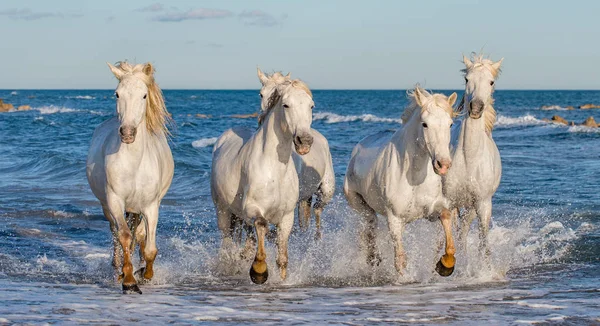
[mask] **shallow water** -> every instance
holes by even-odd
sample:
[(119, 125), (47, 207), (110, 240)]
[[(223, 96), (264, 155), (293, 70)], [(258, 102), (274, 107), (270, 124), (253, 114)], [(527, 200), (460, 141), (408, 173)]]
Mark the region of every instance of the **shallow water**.
[[(440, 253), (435, 252), (441, 232), (440, 224), (422, 220), (407, 226), (404, 241), (408, 256), (407, 274), (397, 277), (393, 265), (392, 247), (384, 220), (379, 221), (378, 244), (384, 260), (374, 271), (367, 267), (357, 244), (357, 217), (350, 211), (340, 190), (351, 149), (362, 137), (381, 130), (397, 128), (405, 100), (404, 91), (315, 91), (314, 126), (330, 140), (339, 190), (323, 216), (323, 240), (313, 243), (314, 229), (305, 234), (295, 230), (290, 241), (289, 279), (281, 283), (276, 272), (274, 244), (268, 243), (269, 282), (263, 286), (252, 285), (247, 275), (248, 262), (218, 260), (219, 235), (210, 196), (209, 177), (212, 145), (223, 130), (238, 125), (255, 126), (255, 119), (234, 119), (229, 115), (253, 113), (259, 105), (258, 91), (165, 91), (167, 104), (177, 123), (172, 145), (176, 166), (174, 182), (162, 205), (158, 231), (159, 254), (155, 279), (142, 287), (144, 295), (123, 296), (112, 274), (110, 232), (99, 206), (88, 187), (84, 169), (87, 149), (94, 127), (114, 114), (114, 99), (110, 90), (39, 91), (35, 90), (0, 91), (5, 102), (33, 107), (33, 111), (0, 113), (0, 257), (0, 323), (96, 322), (101, 324), (131, 322), (179, 323), (216, 322), (282, 324), (327, 322), (344, 324), (409, 323), (505, 324), (539, 322), (581, 324), (600, 323), (600, 217), (600, 196), (597, 172), (600, 168), (600, 129), (552, 125), (541, 120), (557, 114), (579, 123), (591, 115), (600, 120), (596, 110), (551, 111), (541, 110), (542, 105), (566, 106), (600, 102), (600, 91), (496, 91), (496, 106), (499, 116), (494, 135), (503, 159), (503, 180), (494, 199), (493, 224), (490, 235), (492, 266), (484, 267), (477, 254), (478, 237), (475, 224), (469, 238), (467, 252), (458, 251), (456, 272), (449, 278), (438, 277), (433, 270)], [(207, 119), (196, 117), (198, 113), (212, 115)]]

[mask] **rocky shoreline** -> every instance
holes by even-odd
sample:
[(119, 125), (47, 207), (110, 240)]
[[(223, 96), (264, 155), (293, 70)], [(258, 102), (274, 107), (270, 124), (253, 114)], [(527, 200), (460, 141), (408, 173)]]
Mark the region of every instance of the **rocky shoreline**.
[(550, 119), (545, 118), (541, 120), (543, 121), (558, 124), (573, 126), (582, 126), (592, 128), (596, 128), (600, 127), (600, 125), (596, 122), (594, 118), (590, 116), (584, 121), (580, 124), (577, 124), (573, 121), (569, 121), (558, 115), (555, 115)]
[(5, 103), (2, 98), (1, 100), (0, 98), (0, 112), (4, 112), (21, 111), (26, 111), (31, 110), (31, 107), (28, 105), (22, 105), (18, 107), (15, 109), (14, 105), (9, 103)]

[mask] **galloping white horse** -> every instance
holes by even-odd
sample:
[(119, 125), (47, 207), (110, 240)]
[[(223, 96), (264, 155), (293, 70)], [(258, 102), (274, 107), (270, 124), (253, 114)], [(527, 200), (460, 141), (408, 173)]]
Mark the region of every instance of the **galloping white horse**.
[(441, 94), (430, 94), (418, 86), (409, 94), (411, 102), (402, 115), (403, 126), (392, 135), (381, 133), (366, 137), (354, 149), (347, 169), (344, 186), (345, 195), (351, 207), (365, 218), (367, 226), (362, 230), (362, 240), (366, 243), (368, 264), (377, 265), (380, 259), (375, 248), (375, 233), (377, 213), (386, 216), (388, 224), (395, 246), (395, 268), (401, 275), (406, 264), (406, 258), (402, 243), (402, 233), (406, 224), (423, 217), (431, 218), (439, 216), (446, 235), (446, 247), (445, 254), (438, 263), (436, 269), (442, 276), (449, 276), (454, 268), (454, 247), (451, 229), (451, 220), (447, 200), (443, 197), (441, 176), (446, 174), (451, 165), (449, 146), (450, 140), (450, 130), (454, 113), (452, 107), (457, 97), (456, 92), (448, 97)]
[[(292, 153), (299, 179), (300, 189), (298, 208), (298, 223), (303, 230), (307, 229), (310, 223), (312, 199), (314, 194), (315, 198), (314, 210), (316, 227), (316, 239), (320, 239), (321, 235), (321, 216), (325, 206), (332, 200), (335, 190), (335, 177), (330, 149), (327, 140), (321, 133), (314, 129), (310, 130), (313, 137), (313, 142), (310, 152), (304, 155), (299, 155), (295, 152)], [(258, 76), (262, 86), (260, 91), (261, 103), (261, 113), (259, 116), (259, 125), (267, 112), (268, 99), (277, 86), (286, 81), (290, 81), (290, 74), (284, 76), (280, 73), (276, 72), (271, 75), (266, 75), (259, 69), (257, 69)]]
[[(155, 237), (160, 203), (170, 186), (174, 171), (174, 163), (167, 139), (169, 133), (167, 126), (170, 120), (161, 91), (155, 81), (153, 66), (149, 63), (132, 66), (126, 62), (120, 62), (116, 67), (108, 63), (110, 69), (120, 82), (115, 92), (117, 116), (106, 121), (97, 127), (93, 135), (87, 159), (87, 178), (94, 195), (100, 200), (104, 214), (110, 223), (114, 247), (113, 265), (118, 274), (122, 264), (123, 282), (122, 287), (124, 293), (136, 292), (142, 294), (134, 277), (131, 255), (135, 245), (134, 235), (140, 244), (140, 250), (146, 263), (145, 267), (138, 271), (145, 281), (153, 278), (153, 264), (157, 254), (156, 241)], [(140, 224), (140, 215), (143, 215), (144, 225)], [(131, 233), (128, 225), (128, 221), (133, 223)], [(123, 253), (123, 263), (119, 246)]]
[(268, 275), (264, 238), (268, 230), (268, 223), (276, 224), (278, 254), (276, 262), (280, 270), (281, 279), (285, 279), (287, 275), (288, 256), (287, 252), (288, 240), (293, 224), (295, 207), (298, 200), (299, 188), (298, 176), (292, 158), (292, 144), (300, 155), (308, 154), (313, 140), (310, 134), (313, 103), (311, 92), (303, 82), (296, 80), (285, 82), (277, 86), (270, 96), (266, 114), (261, 125), (253, 135), (245, 128), (231, 128), (221, 135), (214, 146), (211, 179), (211, 192), (223, 238), (222, 246), (232, 242), (232, 222), (241, 218), (248, 222), (254, 221), (258, 242), (258, 247), (254, 261), (250, 269), (251, 280), (258, 285), (267, 281)]
[(494, 101), (492, 97), (495, 80), (498, 76), (503, 58), (496, 62), (486, 59), (481, 55), (477, 55), (471, 60), (463, 55), (465, 79), (465, 93), (459, 107), (459, 111), (468, 111), (462, 120), (457, 121), (452, 131), (453, 159), (453, 164), (444, 180), (444, 193), (451, 202), (451, 207), (458, 209), (465, 208), (459, 239), (462, 247), (466, 250), (466, 239), (471, 224), (475, 217), (479, 215), (480, 251), (487, 256), (489, 252), (487, 240), (492, 210), (492, 197), (499, 186), (502, 168), (500, 154), (492, 137), (492, 132), (496, 118), (496, 112), (493, 107)]

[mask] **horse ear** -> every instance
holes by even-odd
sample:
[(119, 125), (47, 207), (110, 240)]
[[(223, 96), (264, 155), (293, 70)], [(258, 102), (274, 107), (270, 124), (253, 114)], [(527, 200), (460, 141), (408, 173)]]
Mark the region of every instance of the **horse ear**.
[(154, 74), (154, 68), (152, 64), (151, 63), (147, 63), (143, 66), (142, 71), (142, 72), (148, 76), (152, 77)]
[(290, 78), (291, 80), (291, 72), (287, 72), (289, 73), (284, 77), (289, 80)]
[(473, 66), (473, 65), (472, 61), (470, 59), (463, 55), (463, 62), (468, 70), (469, 69)]
[(492, 67), (495, 68), (493, 69), (497, 71), (499, 70), (502, 63), (504, 59), (505, 58), (501, 58), (500, 60), (492, 64)]
[(416, 86), (414, 90), (414, 96), (417, 104), (422, 107), (425, 99), (425, 95), (424, 95), (420, 86)]
[(257, 67), (257, 74), (260, 81), (262, 85), (265, 85), (269, 80), (269, 78), (261, 71), (259, 67)]
[(125, 73), (120, 69), (107, 62), (107, 64), (109, 67), (109, 68), (114, 75), (119, 81)]
[(451, 94), (448, 99), (448, 102), (451, 107), (454, 105), (457, 99), (457, 93), (455, 92)]

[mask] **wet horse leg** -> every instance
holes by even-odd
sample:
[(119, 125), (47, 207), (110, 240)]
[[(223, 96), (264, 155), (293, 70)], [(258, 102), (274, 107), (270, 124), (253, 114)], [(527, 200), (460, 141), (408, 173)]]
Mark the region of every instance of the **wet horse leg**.
[(451, 212), (447, 209), (443, 209), (440, 216), (440, 220), (442, 224), (445, 233), (446, 241), (445, 253), (440, 259), (436, 267), (436, 271), (442, 276), (449, 276), (453, 273), (455, 264), (455, 248), (452, 233), (452, 219)]
[(479, 217), (479, 236), (480, 240), (479, 249), (480, 256), (482, 256), (485, 263), (489, 265), (490, 250), (488, 244), (488, 235), (491, 221), (492, 205), (491, 199), (490, 199), (479, 202), (477, 209), (477, 214)]
[(123, 203), (119, 198), (109, 195), (108, 198), (108, 209), (113, 218), (116, 222), (118, 231), (117, 232), (119, 240), (123, 253), (123, 267), (122, 265), (123, 279), (122, 287), (124, 295), (125, 294), (134, 292), (142, 294), (133, 275), (133, 266), (131, 260), (131, 249), (132, 236), (124, 216), (124, 207)]
[(107, 220), (109, 221), (112, 238), (113, 246), (113, 257), (112, 264), (115, 271), (115, 275), (120, 277), (121, 271), (120, 271), (122, 264), (122, 252), (118, 238), (118, 229), (116, 223), (107, 207), (102, 206), (103, 212)]
[(302, 231), (306, 231), (310, 225), (311, 209), (312, 197), (310, 197), (306, 199), (301, 199), (298, 204), (298, 222), (300, 227)]
[(252, 282), (256, 284), (262, 284), (266, 282), (268, 278), (268, 267), (266, 262), (265, 239), (266, 234), (268, 230), (268, 223), (263, 217), (258, 217), (255, 221), (255, 227), (257, 235), (258, 245), (256, 255), (254, 261), (251, 266), (250, 272), (249, 272)]
[(145, 267), (137, 271), (143, 276), (143, 280), (147, 281), (151, 280), (154, 274), (153, 265), (158, 252), (156, 245), (156, 231), (159, 213), (159, 203), (153, 203), (143, 211), (146, 233), (145, 245), (143, 251), (144, 259), (146, 263)]
[(316, 200), (314, 206), (315, 221), (316, 229), (315, 240), (320, 240), (322, 236), (321, 233), (321, 216), (323, 211), (326, 204), (322, 201), (322, 194), (319, 190), (319, 192), (317, 195)]
[(395, 267), (398, 273), (401, 275), (403, 274), (407, 264), (406, 259), (406, 254), (403, 248), (402, 235), (404, 230), (405, 224), (402, 218), (395, 216), (388, 212), (388, 227), (390, 231), (392, 239), (394, 243), (395, 253)]
[(290, 234), (293, 226), (293, 221), (294, 217), (293, 212), (283, 217), (281, 221), (277, 227), (277, 242), (278, 254), (276, 262), (280, 270), (280, 275), (282, 280), (285, 280), (287, 277), (288, 255), (288, 243)]
[(381, 259), (379, 255), (376, 251), (376, 236), (375, 232), (377, 223), (377, 218), (376, 213), (364, 200), (360, 194), (353, 192), (348, 192), (346, 195), (348, 201), (350, 205), (358, 214), (364, 218), (364, 222), (362, 226), (361, 235), (361, 245), (367, 252), (367, 263), (372, 266), (380, 265)]
[(466, 209), (463, 217), (462, 218), (460, 229), (458, 242), (463, 253), (466, 258), (468, 255), (467, 250), (468, 234), (470, 230), (470, 226), (477, 215), (476, 210), (471, 208)]
[(243, 229), (246, 234), (246, 239), (244, 247), (240, 256), (243, 260), (250, 259), (251, 255), (255, 249), (256, 243), (256, 237), (254, 232), (254, 228), (249, 224), (245, 222), (242, 222)]

